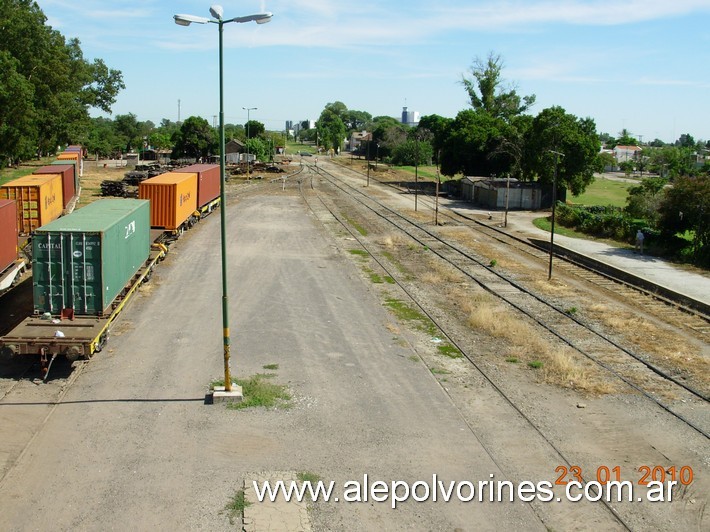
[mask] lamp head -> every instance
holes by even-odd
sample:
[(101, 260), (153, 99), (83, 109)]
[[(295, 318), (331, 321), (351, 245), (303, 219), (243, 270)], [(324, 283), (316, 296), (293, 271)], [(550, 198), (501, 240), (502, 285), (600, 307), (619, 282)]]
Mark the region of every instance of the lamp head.
[(199, 17), (191, 15), (182, 14), (178, 14), (173, 17), (176, 24), (183, 26), (188, 26), (192, 23), (206, 24), (210, 20), (204, 17)]
[(223, 7), (220, 5), (212, 5), (209, 10), (211, 15), (216, 19), (220, 21), (223, 19)]

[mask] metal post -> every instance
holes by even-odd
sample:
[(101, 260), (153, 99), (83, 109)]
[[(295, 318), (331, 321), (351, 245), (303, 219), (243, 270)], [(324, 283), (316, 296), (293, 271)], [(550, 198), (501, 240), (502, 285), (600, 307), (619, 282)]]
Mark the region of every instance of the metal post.
[(554, 241), (555, 218), (556, 198), (556, 187), (558, 163), (559, 155), (565, 155), (555, 151), (550, 152), (555, 154), (555, 163), (553, 179), (552, 200), (552, 212), (551, 227), (550, 242), (549, 259), (548, 280), (551, 280), (552, 274), (553, 253)]
[(417, 211), (418, 201), (418, 168), (419, 146), (419, 138), (415, 135), (416, 148), (415, 163), (415, 212)]
[(508, 228), (507, 227), (508, 216), (509, 202), (509, 189), (510, 179), (510, 175), (509, 172), (507, 176), (506, 189), (506, 199), (505, 212), (504, 227)]
[(368, 186), (369, 188), (370, 174), (370, 140), (368, 140), (367, 143), (367, 182), (366, 186)]
[(225, 182), (225, 140), (224, 117), (223, 80), (223, 22), (219, 19), (219, 99), (219, 113), (220, 129), (219, 133), (220, 149), (220, 206), (221, 240), (222, 278), (222, 288), (223, 292), (222, 299), (223, 335), (224, 357), (224, 384), (226, 392), (232, 392), (230, 369), (230, 336), (228, 312), (227, 263), (226, 248), (226, 205)]

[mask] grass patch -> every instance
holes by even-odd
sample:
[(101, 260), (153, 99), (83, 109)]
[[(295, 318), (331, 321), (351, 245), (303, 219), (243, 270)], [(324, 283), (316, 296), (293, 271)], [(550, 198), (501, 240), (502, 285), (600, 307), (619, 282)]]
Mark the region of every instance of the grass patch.
[(573, 307), (575, 306), (565, 309), (564, 311), (566, 314), (571, 316), (576, 315), (578, 311), (577, 307)]
[[(246, 379), (235, 379), (235, 383), (242, 387), (243, 401), (238, 403), (232, 403), (228, 404), (228, 408), (233, 409), (243, 409), (255, 407), (276, 408), (288, 408), (291, 397), (287, 390), (286, 386), (270, 382), (268, 381), (277, 375), (271, 373), (258, 373)], [(224, 380), (216, 380), (211, 383), (212, 387), (224, 385)]]
[(395, 279), (390, 276), (386, 276), (385, 275), (384, 280), (387, 284), (392, 284), (392, 285), (396, 284), (396, 283)]
[(237, 518), (241, 519), (243, 517), (244, 509), (251, 504), (250, 502), (245, 499), (245, 493), (243, 489), (239, 489), (224, 508), (224, 512), (226, 512), (230, 522), (230, 524), (234, 525)]
[(268, 364), (261, 367), (266, 370), (278, 370), (279, 368), (279, 364)]
[(504, 360), (507, 362), (512, 363), (518, 363), (520, 362), (518, 358), (516, 357), (508, 357)]
[(450, 374), (451, 372), (445, 369), (439, 368), (431, 368), (431, 373), (435, 375), (439, 375)]
[(533, 369), (540, 369), (543, 367), (544, 363), (538, 360), (535, 360), (528, 363), (528, 366)]
[(596, 205), (604, 206), (609, 205), (620, 207), (625, 207), (628, 194), (628, 189), (634, 186), (638, 186), (638, 183), (633, 183), (614, 181), (603, 178), (596, 178), (593, 183), (588, 186), (585, 192), (577, 196), (572, 196), (573, 203), (591, 206)]
[(371, 282), (375, 284), (383, 284), (384, 282), (383, 278), (378, 274), (374, 272), (369, 272)]
[(353, 255), (364, 257), (369, 257), (369, 253), (367, 251), (359, 249), (351, 249), (347, 251)]
[(462, 358), (463, 356), (459, 349), (449, 344), (445, 344), (441, 345), (438, 345), (437, 348), (440, 354), (447, 357), (454, 359)]
[[(436, 181), (437, 175), (436, 170), (436, 166), (423, 165), (416, 167), (416, 173), (420, 179), (426, 179)], [(415, 175), (415, 166), (397, 166), (395, 168), (413, 176)]]
[[(584, 233), (578, 232), (560, 225), (559, 223), (556, 223), (555, 228), (555, 234), (557, 234), (573, 238), (587, 239), (590, 237)], [(545, 231), (549, 233), (551, 229), (551, 221), (546, 217), (542, 217), (534, 220), (533, 223), (534, 226)]]
[(308, 482), (315, 486), (318, 482), (322, 480), (320, 476), (314, 473), (305, 471), (307, 472), (298, 472), (296, 476), (298, 481), (302, 482)]
[(387, 298), (385, 305), (390, 308), (401, 321), (411, 322), (415, 322), (415, 327), (419, 330), (431, 335), (434, 336), (437, 331), (437, 329), (433, 322), (419, 311), (411, 307), (402, 301), (391, 298)]
[(368, 231), (358, 223), (350, 218), (346, 216), (345, 215), (345, 220), (358, 231), (361, 235), (362, 236), (366, 236), (368, 235)]

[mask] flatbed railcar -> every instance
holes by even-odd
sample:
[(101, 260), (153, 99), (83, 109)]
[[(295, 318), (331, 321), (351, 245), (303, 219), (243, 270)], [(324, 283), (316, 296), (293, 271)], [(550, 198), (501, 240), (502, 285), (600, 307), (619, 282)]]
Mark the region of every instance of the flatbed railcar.
[(48, 371), (51, 361), (61, 354), (72, 360), (80, 358), (90, 358), (93, 354), (102, 350), (109, 337), (111, 326), (142, 284), (149, 280), (156, 265), (164, 258), (168, 251), (165, 245), (157, 242), (152, 244), (149, 258), (133, 277), (118, 297), (113, 301), (110, 313), (100, 316), (74, 316), (70, 319), (66, 317), (46, 315), (32, 316), (26, 318), (6, 336), (0, 337), (0, 348), (5, 356), (26, 355), (39, 355), (44, 369)]
[(33, 240), (33, 316), (28, 317), (0, 340), (2, 355), (40, 355), (43, 366), (46, 370), (57, 355), (64, 355), (71, 359), (88, 358), (95, 352), (100, 351), (108, 338), (109, 328), (140, 285), (149, 280), (155, 265), (167, 254), (167, 247), (160, 242), (163, 233), (150, 231), (149, 222), (149, 203), (144, 200), (112, 200), (98, 201), (73, 214), (54, 221), (38, 229)]

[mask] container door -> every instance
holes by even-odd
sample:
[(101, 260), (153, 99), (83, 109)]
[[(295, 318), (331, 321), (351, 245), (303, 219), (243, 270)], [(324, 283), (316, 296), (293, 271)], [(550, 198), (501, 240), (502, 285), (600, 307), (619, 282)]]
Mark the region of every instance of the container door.
[(64, 309), (73, 309), (76, 315), (96, 315), (102, 311), (101, 266), (101, 241), (99, 235), (72, 232), (62, 233), (51, 232), (36, 235), (33, 244), (34, 252), (33, 263), (34, 306), (36, 312), (58, 314)]
[(69, 301), (76, 314), (100, 315), (103, 310), (102, 297), (101, 242), (100, 235), (89, 233), (71, 233), (66, 260), (69, 266), (65, 275), (65, 290)]
[(47, 313), (58, 314), (64, 306), (63, 281), (63, 239), (61, 233), (38, 233), (32, 238), (33, 254), (32, 258), (34, 311), (38, 313)]

